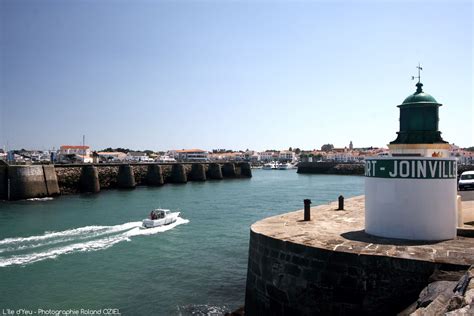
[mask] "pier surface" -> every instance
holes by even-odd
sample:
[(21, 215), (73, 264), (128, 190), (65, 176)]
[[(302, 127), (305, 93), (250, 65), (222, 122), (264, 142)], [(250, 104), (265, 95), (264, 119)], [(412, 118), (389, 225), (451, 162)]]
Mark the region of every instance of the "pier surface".
[[(365, 204), (364, 195), (345, 200), (345, 210), (339, 211), (337, 202), (318, 206), (311, 208), (311, 221), (303, 221), (303, 210), (266, 218), (251, 225), (245, 307), (246, 315), (312, 315), (317, 314), (346, 315), (393, 315), (403, 310), (417, 299), (420, 292), (436, 275), (443, 275), (444, 271), (463, 271), (474, 263), (474, 238), (458, 236), (455, 240), (435, 241), (415, 241), (377, 237), (365, 233), (364, 212)], [(467, 201), (462, 204), (465, 218), (470, 218), (474, 211), (474, 201)]]
[[(345, 210), (337, 211), (338, 206), (337, 202), (311, 208), (311, 221), (307, 222), (303, 221), (303, 210), (267, 218), (253, 224), (251, 228), (253, 232), (284, 241), (334, 251), (368, 255), (375, 255), (407, 259), (421, 260), (442, 263), (469, 265), (474, 263), (474, 238), (458, 237), (454, 240), (440, 241), (410, 241), (377, 237), (369, 235), (364, 232), (364, 195), (345, 200)], [(463, 201), (463, 211), (466, 217), (474, 213), (474, 201)]]

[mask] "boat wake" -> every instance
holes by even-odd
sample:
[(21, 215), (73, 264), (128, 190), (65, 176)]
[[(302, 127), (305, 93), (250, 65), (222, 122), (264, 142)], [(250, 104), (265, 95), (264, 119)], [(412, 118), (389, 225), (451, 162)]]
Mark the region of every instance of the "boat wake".
[(88, 226), (57, 232), (46, 232), (42, 235), (26, 237), (7, 238), (0, 241), (0, 267), (5, 267), (15, 265), (25, 265), (48, 259), (54, 259), (61, 255), (78, 252), (96, 251), (106, 249), (118, 243), (125, 241), (130, 241), (131, 237), (146, 235), (152, 235), (170, 230), (179, 225), (188, 223), (189, 220), (178, 217), (177, 221), (169, 225), (147, 229), (141, 228), (142, 222), (132, 222), (111, 226)]
[(25, 199), (28, 201), (49, 201), (55, 199), (52, 197), (45, 197), (43, 198), (33, 198)]

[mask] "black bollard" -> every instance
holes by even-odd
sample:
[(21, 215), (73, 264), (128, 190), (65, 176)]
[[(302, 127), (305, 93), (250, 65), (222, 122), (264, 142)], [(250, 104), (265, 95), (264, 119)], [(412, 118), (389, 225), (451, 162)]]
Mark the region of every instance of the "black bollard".
[(311, 219), (311, 215), (310, 208), (311, 200), (309, 199), (304, 199), (304, 221), (310, 221)]
[(338, 199), (338, 209), (336, 210), (344, 210), (344, 198), (341, 194)]

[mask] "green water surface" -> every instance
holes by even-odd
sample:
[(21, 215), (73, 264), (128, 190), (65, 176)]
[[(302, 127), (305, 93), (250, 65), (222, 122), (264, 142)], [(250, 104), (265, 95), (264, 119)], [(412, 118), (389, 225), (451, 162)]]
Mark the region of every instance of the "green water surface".
[[(5, 309), (91, 309), (118, 308), (122, 315), (203, 315), (228, 311), (243, 305), (244, 299), (250, 225), (259, 219), (303, 208), (303, 199), (310, 198), (314, 205), (334, 201), (341, 194), (347, 197), (363, 194), (363, 176), (299, 175), (293, 170), (254, 170), (252, 179), (194, 182), (183, 185), (167, 185), (158, 188), (142, 187), (127, 191), (113, 190), (94, 195), (76, 195), (59, 197), (49, 201), (0, 202), (0, 310)], [(123, 237), (129, 229), (112, 231), (117, 225), (130, 226), (147, 216), (150, 210), (157, 207), (182, 210), (181, 217), (190, 221), (166, 231), (154, 234)], [(95, 235), (94, 229), (102, 229), (111, 233)], [(40, 239), (54, 232), (60, 232), (57, 237)], [(85, 229), (77, 234), (71, 229)]]

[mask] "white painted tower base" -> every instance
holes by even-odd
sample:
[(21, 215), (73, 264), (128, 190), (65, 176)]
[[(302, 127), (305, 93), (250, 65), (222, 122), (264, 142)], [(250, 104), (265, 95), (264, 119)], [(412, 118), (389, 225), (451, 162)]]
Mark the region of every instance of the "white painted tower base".
[(457, 168), (455, 158), (415, 158), (410, 157), (400, 158), (390, 157), (385, 159), (381, 158), (366, 159), (365, 198), (365, 229), (368, 234), (384, 237), (417, 240), (441, 240), (452, 239), (456, 237), (457, 218)]

